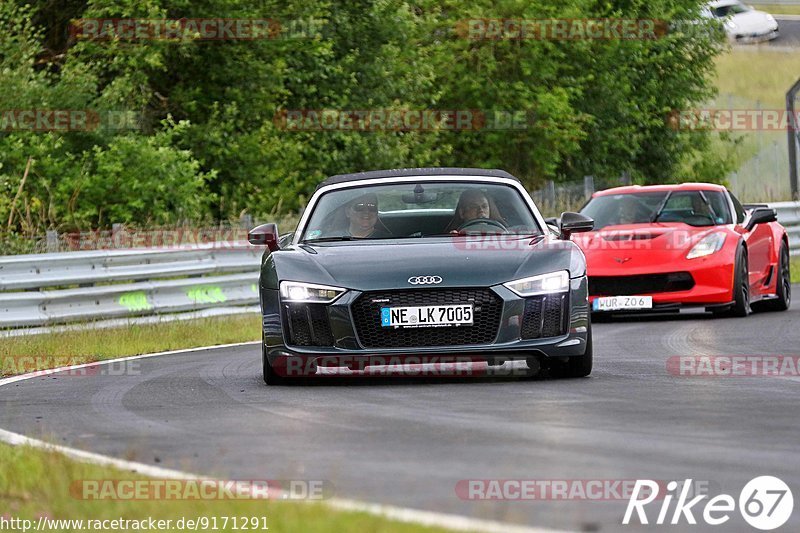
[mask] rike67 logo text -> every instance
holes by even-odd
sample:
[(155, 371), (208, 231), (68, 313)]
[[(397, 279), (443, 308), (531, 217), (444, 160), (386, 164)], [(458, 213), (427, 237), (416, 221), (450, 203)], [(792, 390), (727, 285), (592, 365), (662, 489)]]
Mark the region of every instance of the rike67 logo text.
[[(661, 504), (654, 524), (697, 524), (695, 513), (701, 514), (703, 522), (710, 525), (722, 525), (729, 521), (732, 515), (737, 509), (737, 503), (732, 495), (722, 494), (712, 497), (702, 504), (703, 500), (709, 498), (708, 494), (697, 495), (690, 498), (690, 491), (693, 485), (691, 479), (687, 479), (682, 485), (675, 481), (669, 482), (666, 487), (666, 494), (660, 494), (659, 489), (663, 486), (652, 480), (637, 480), (630, 498), (622, 523), (628, 525), (635, 510), (640, 524), (649, 524), (652, 516), (648, 517), (645, 507), (658, 499)], [(778, 478), (770, 476), (760, 476), (749, 481), (742, 490), (738, 499), (738, 512), (749, 525), (760, 530), (773, 530), (785, 524), (789, 519), (793, 510), (793, 495), (788, 485)], [(677, 500), (674, 509), (670, 509), (676, 496)]]

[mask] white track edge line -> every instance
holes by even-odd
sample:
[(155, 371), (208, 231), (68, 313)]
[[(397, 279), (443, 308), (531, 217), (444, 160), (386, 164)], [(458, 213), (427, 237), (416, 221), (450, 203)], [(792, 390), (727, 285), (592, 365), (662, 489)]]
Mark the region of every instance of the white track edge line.
[[(362, 512), (401, 522), (444, 528), (456, 531), (480, 531), (488, 533), (566, 533), (562, 530), (554, 530), (472, 518), (464, 516), (337, 498), (326, 500), (322, 503), (336, 510)], [(111, 467), (151, 477), (169, 479), (211, 479), (189, 473), (115, 458), (96, 453), (51, 443), (12, 432), (0, 428), (0, 441), (13, 446), (28, 446), (50, 452), (58, 453), (81, 462)], [(0, 387), (21, 381), (65, 371), (75, 370), (91, 366), (109, 364), (132, 360), (244, 346), (260, 343), (262, 341), (253, 341), (230, 344), (183, 349), (125, 357), (38, 371), (16, 376), (0, 379)]]

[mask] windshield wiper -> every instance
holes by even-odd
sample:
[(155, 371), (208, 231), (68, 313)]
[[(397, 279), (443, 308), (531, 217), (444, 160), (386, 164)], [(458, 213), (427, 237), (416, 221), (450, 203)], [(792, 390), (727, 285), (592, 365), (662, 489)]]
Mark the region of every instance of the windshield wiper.
[(713, 222), (717, 223), (716, 222), (718, 216), (715, 210), (710, 202), (702, 190), (698, 191), (702, 199), (708, 208), (713, 218)]
[(363, 238), (348, 236), (336, 236), (334, 237), (326, 237), (310, 239), (306, 239), (300, 242), (305, 243), (311, 243), (332, 242), (336, 242), (358, 240), (362, 240)]
[(652, 218), (651, 216), (650, 223), (655, 223), (662, 213), (668, 201), (672, 194), (672, 191), (669, 191), (659, 206), (659, 207)]

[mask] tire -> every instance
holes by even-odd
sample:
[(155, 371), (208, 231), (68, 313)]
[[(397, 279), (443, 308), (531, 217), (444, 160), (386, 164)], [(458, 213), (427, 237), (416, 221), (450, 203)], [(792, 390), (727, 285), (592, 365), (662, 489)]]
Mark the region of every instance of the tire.
[(737, 251), (733, 288), (734, 294), (734, 303), (728, 312), (728, 315), (734, 317), (746, 317), (751, 313), (750, 298), (750, 291), (748, 269), (748, 258), (746, 248), (740, 247)]
[(593, 358), (592, 335), (591, 322), (587, 331), (587, 341), (585, 354), (581, 356), (573, 356), (568, 358), (567, 362), (559, 365), (553, 369), (554, 373), (557, 377), (570, 378), (580, 378), (590, 375), (593, 367)]
[(765, 301), (760, 304), (760, 308), (769, 311), (784, 311), (790, 308), (791, 300), (791, 285), (790, 264), (789, 249), (785, 241), (781, 245), (778, 267), (777, 287), (776, 290), (777, 298)]

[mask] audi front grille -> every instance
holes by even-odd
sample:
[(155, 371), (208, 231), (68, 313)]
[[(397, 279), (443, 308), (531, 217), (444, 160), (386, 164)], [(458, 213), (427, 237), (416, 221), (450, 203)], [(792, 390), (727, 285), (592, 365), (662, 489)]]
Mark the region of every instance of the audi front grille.
[[(364, 348), (408, 348), (432, 346), (449, 346), (491, 344), (495, 339), (499, 329), (502, 310), (502, 301), (491, 289), (481, 288), (457, 289), (412, 289), (366, 292), (359, 296), (351, 306), (351, 310), (358, 339)], [(382, 327), (381, 322), (381, 307), (425, 306), (469, 304), (473, 305), (473, 325), (433, 327), (401, 328)]]

